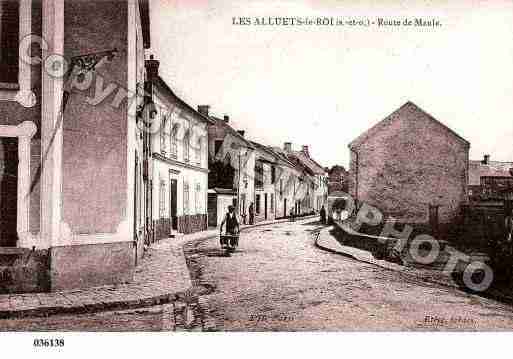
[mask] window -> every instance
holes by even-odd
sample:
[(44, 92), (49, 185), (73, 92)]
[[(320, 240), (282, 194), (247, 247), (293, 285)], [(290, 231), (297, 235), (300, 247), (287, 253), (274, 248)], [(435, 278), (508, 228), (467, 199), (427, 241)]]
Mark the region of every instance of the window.
[(178, 124), (171, 124), (170, 139), (170, 156), (176, 158), (177, 156), (177, 138), (178, 128)]
[(166, 116), (162, 116), (162, 120), (160, 132), (160, 140), (161, 154), (165, 156), (167, 152), (167, 140), (169, 136), (169, 122)]
[(283, 197), (283, 179), (280, 179), (280, 197)]
[(164, 180), (160, 180), (159, 197), (159, 217), (161, 218), (165, 218), (166, 214), (166, 184)]
[(190, 135), (188, 129), (185, 135), (184, 134), (183, 144), (184, 158), (184, 162), (189, 162), (190, 158)]
[(0, 0), (0, 78), (0, 82), (18, 84), (18, 76), (19, 64), (18, 60), (19, 54), (19, 30), (20, 24), (19, 20), (20, 8), (20, 4), (19, 0)]
[(256, 195), (255, 204), (255, 211), (258, 215), (260, 212), (260, 195), (258, 194)]
[(255, 166), (255, 187), (258, 188), (262, 188), (263, 186), (263, 164), (258, 162), (257, 162)]
[(198, 184), (196, 184), (195, 193), (195, 206), (196, 214), (201, 214), (202, 209), (201, 206), (201, 186), (198, 182)]
[(274, 195), (275, 194), (271, 193), (270, 198), (270, 209), (271, 213), (274, 212)]
[(184, 182), (183, 199), (183, 211), (184, 215), (190, 214), (189, 213), (189, 184), (186, 182)]
[(18, 61), (19, 52), (27, 53), (28, 48), (21, 48), (22, 44), (19, 39), (24, 38), (32, 33), (32, 0), (0, 0), (0, 101), (15, 101), (25, 107), (33, 107), (36, 103), (36, 97), (33, 91), (32, 74), (32, 66), (26, 61)]
[(195, 149), (195, 153), (196, 163), (198, 166), (201, 166), (201, 157), (202, 143), (202, 139), (200, 138), (198, 138)]
[(271, 166), (271, 184), (274, 184), (276, 180), (276, 168), (275, 166)]

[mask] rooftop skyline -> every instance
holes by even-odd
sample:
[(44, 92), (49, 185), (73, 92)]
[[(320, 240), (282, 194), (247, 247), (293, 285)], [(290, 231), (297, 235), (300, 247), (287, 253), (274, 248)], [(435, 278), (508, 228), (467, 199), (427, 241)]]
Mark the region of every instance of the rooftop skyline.
[[(349, 158), (348, 144), (362, 133), (408, 101), (412, 101), (471, 143), (470, 159), (481, 159), (484, 153), (491, 154), (492, 160), (509, 161), (513, 160), (513, 40), (513, 3), (509, 1), (476, 1), (454, 2), (437, 1), (400, 3), (367, 1), (341, 4), (337, 2), (289, 1), (282, 2), (260, 1), (241, 4), (232, 0), (211, 2), (201, 1), (168, 0), (151, 3), (152, 29), (152, 51), (161, 62), (161, 75), (176, 93), (192, 106), (209, 104), (213, 114), (219, 117), (228, 114), (233, 128), (245, 130), (247, 138), (268, 145), (282, 147), (284, 142), (292, 142), (297, 150), (308, 143), (312, 157), (325, 166), (340, 164), (347, 166)], [(398, 20), (422, 16), (426, 19), (437, 19), (443, 26), (410, 28), (389, 26), (347, 27), (251, 26), (233, 25), (232, 17), (258, 17), (271, 16), (320, 16)]]

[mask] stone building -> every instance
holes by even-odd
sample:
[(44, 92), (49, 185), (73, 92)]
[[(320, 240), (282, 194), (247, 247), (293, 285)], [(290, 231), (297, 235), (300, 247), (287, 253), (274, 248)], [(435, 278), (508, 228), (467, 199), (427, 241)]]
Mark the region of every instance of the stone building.
[(292, 151), (292, 143), (285, 143), (284, 148), (290, 160), (296, 163), (304, 169), (305, 174), (304, 178), (310, 184), (305, 195), (306, 201), (302, 204), (303, 212), (318, 211), (326, 204), (328, 193), (328, 174), (324, 167), (312, 158), (309, 152), (309, 145), (303, 145), (301, 151)]
[(251, 141), (255, 148), (256, 155), (255, 168), (255, 197), (253, 202), (255, 211), (255, 222), (275, 219), (276, 209), (276, 189), (278, 169), (278, 160), (273, 152), (268, 147), (256, 142)]
[(144, 120), (147, 97), (128, 95), (138, 93), (145, 83), (144, 50), (150, 46), (148, 2), (134, 0), (70, 1), (58, 0), (48, 1), (15, 0), (0, 2), (2, 41), (0, 60), (0, 152), (1, 212), (2, 232), (0, 242), (0, 268), (2, 275), (1, 292), (47, 291), (131, 281), (134, 268), (142, 254), (142, 247), (148, 232), (148, 198), (147, 155), (148, 136), (140, 125)]
[(364, 203), (377, 207), (386, 217), (391, 216), (403, 223), (421, 224), (450, 223), (460, 214), (460, 206), (468, 201), (467, 190), (470, 144), (466, 140), (411, 102), (407, 102), (393, 113), (365, 132), (349, 144), (350, 154), (350, 169), (349, 192), (359, 204)]
[(334, 166), (330, 168), (326, 168), (328, 175), (328, 195), (336, 192), (343, 192), (348, 193), (348, 171), (342, 166), (338, 165), (334, 165)]
[(242, 222), (247, 221), (249, 214), (249, 207), (255, 197), (255, 146), (244, 137), (244, 131), (236, 131), (230, 124), (229, 115), (221, 119), (209, 115), (209, 106), (203, 105), (198, 108), (199, 112), (211, 119), (213, 123), (208, 125), (209, 185), (208, 204), (209, 226), (218, 226), (227, 210), (227, 204), (233, 204), (237, 210), (237, 214)]
[(496, 202), (501, 204), (505, 200), (513, 200), (513, 162), (503, 162), (490, 160), (490, 155), (484, 155), (483, 160), (471, 160), (469, 164), (469, 175), (468, 192), (470, 200), (474, 202)]
[(290, 156), (291, 150), (291, 144), (286, 142), (284, 148), (273, 147), (272, 149), (278, 157), (278, 165), (276, 184), (276, 217), (280, 218), (289, 216), (293, 214), (297, 216), (303, 214), (311, 213), (313, 210), (312, 206), (313, 202), (313, 195), (312, 186), (315, 181), (310, 172), (296, 159)]
[[(156, 105), (154, 121), (158, 124), (158, 130), (153, 134), (152, 145), (152, 205), (153, 221), (155, 240), (170, 237), (180, 233), (187, 234), (207, 229), (208, 150), (207, 125), (214, 123), (210, 118), (199, 113), (176, 95), (158, 74), (151, 77), (153, 101)], [(156, 63), (153, 68), (157, 67), (158, 62), (154, 60), (147, 60), (148, 63)]]

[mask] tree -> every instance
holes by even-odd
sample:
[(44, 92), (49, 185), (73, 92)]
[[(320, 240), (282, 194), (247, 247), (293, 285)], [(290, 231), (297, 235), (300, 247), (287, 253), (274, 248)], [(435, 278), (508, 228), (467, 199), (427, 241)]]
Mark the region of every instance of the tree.
[(229, 161), (224, 161), (218, 160), (214, 161), (209, 158), (209, 164), (208, 185), (209, 188), (215, 188), (234, 189), (234, 182), (235, 170)]

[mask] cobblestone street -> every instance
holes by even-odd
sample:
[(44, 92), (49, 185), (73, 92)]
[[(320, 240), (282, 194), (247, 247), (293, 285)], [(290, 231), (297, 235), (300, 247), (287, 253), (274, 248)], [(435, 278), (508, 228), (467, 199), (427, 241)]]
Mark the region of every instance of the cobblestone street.
[(218, 330), (235, 331), (308, 330), (510, 330), (513, 326), (513, 313), (510, 307), (494, 301), (446, 287), (417, 280), (409, 276), (318, 249), (310, 232), (319, 228), (317, 222), (308, 221), (301, 223), (283, 223), (250, 230), (242, 234), (238, 250), (229, 257), (224, 256), (215, 239), (192, 242), (186, 245), (185, 250), (195, 283), (211, 293), (205, 296), (211, 309), (210, 314)]

